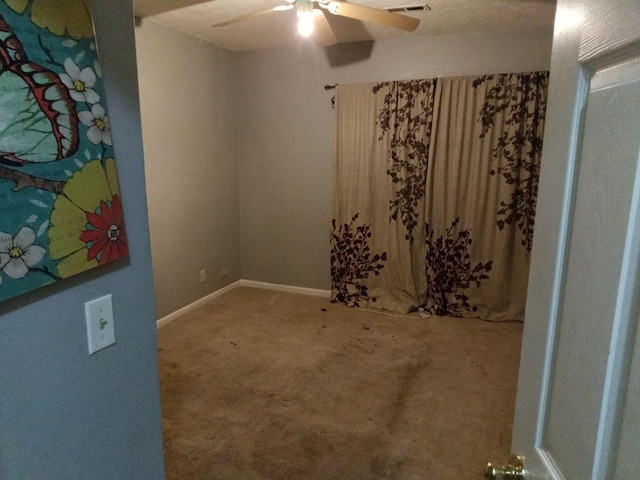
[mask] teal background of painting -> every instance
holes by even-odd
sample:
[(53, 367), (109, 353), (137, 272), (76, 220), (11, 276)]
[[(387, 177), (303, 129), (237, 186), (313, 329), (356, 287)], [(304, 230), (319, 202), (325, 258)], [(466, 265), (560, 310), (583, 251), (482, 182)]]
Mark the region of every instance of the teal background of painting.
[[(64, 61), (69, 57), (81, 70), (89, 66), (96, 75), (96, 82), (93, 88), (100, 97), (99, 104), (107, 110), (105, 94), (98, 59), (96, 44), (94, 39), (72, 39), (67, 36), (58, 36), (51, 33), (48, 29), (39, 27), (31, 22), (27, 10), (24, 15), (19, 14), (0, 1), (0, 14), (11, 27), (20, 41), (30, 60), (59, 75), (65, 72)], [(0, 212), (0, 231), (14, 235), (24, 226), (28, 226), (36, 232), (37, 237), (34, 243), (43, 247), (48, 251), (49, 241), (47, 230), (50, 214), (57, 195), (51, 192), (30, 187), (14, 193), (15, 183), (0, 178), (0, 200), (2, 204)], [(103, 143), (95, 145), (87, 139), (87, 127), (79, 121), (79, 148), (73, 156), (59, 161), (38, 164), (34, 163), (18, 167), (8, 167), (35, 176), (53, 180), (66, 181), (88, 161), (99, 158), (103, 159), (115, 156), (112, 147)], [(30, 271), (23, 279), (13, 279), (0, 272), (3, 278), (0, 288), (0, 302), (7, 299), (53, 282), (53, 278), (46, 274), (38, 271)], [(53, 273), (57, 273), (55, 264), (47, 254), (36, 268), (46, 268)], [(90, 105), (76, 101), (76, 112), (92, 109)]]

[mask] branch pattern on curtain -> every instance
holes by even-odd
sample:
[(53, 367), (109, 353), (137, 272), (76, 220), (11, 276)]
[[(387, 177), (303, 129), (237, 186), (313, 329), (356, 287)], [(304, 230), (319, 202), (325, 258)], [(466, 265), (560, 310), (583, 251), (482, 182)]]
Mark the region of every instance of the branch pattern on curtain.
[(423, 307), (426, 311), (442, 316), (463, 316), (464, 313), (477, 311), (477, 307), (469, 304), (469, 298), (464, 292), (474, 284), (480, 286), (481, 281), (489, 278), (488, 273), (492, 267), (492, 260), (485, 263), (479, 262), (472, 266), (469, 250), (472, 243), (471, 232), (467, 229), (454, 233), (461, 217), (457, 217), (447, 229), (445, 235), (434, 239), (434, 231), (427, 222), (426, 227), (426, 247), (425, 262), (427, 282), (427, 290), (429, 294)]
[(392, 221), (400, 217), (407, 230), (406, 239), (413, 242), (413, 229), (417, 226), (417, 204), (424, 196), (433, 116), (435, 80), (428, 79), (409, 82), (387, 82), (376, 85), (373, 89), (374, 95), (384, 89), (384, 106), (377, 116), (377, 123), (381, 131), (380, 140), (386, 135), (390, 135), (389, 156), (391, 165), (387, 172), (394, 185), (393, 197), (389, 201)]
[(480, 77), (473, 82), (474, 89), (488, 81), (496, 81), (495, 85), (489, 90), (480, 114), (480, 120), (483, 126), (482, 136), (486, 135), (494, 125), (496, 115), (501, 112), (509, 112), (505, 124), (506, 128), (493, 151), (494, 160), (502, 157), (507, 161), (506, 165), (491, 170), (492, 175), (500, 174), (507, 182), (516, 186), (508, 202), (501, 200), (497, 225), (501, 229), (516, 222), (523, 235), (522, 244), (530, 252), (532, 243), (541, 154), (547, 90), (549, 77), (548, 72), (536, 72), (526, 75), (508, 75)]
[(368, 241), (371, 236), (370, 226), (365, 224), (355, 225), (359, 214), (355, 214), (349, 224), (336, 225), (336, 221), (332, 220), (331, 241), (331, 266), (332, 288), (335, 302), (342, 302), (349, 306), (356, 306), (358, 301), (363, 298), (369, 298), (366, 285), (360, 281), (372, 275), (379, 275), (386, 259), (386, 251), (379, 254), (372, 254)]
[[(372, 306), (405, 313), (419, 307), (438, 315), (477, 317), (492, 320), (523, 319), (536, 198), (548, 77), (547, 71), (534, 73), (462, 77), (360, 85), (339, 85), (336, 90), (336, 132), (332, 236), (332, 300), (354, 305)], [(343, 246), (357, 238), (360, 243), (356, 248)], [(348, 266), (361, 254), (360, 267)]]

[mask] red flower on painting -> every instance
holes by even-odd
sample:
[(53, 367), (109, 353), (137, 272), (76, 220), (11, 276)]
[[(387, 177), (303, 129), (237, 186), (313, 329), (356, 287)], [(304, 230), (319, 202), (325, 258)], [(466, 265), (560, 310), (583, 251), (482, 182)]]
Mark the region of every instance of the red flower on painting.
[(100, 206), (99, 213), (95, 213), (85, 212), (86, 217), (90, 228), (82, 233), (80, 239), (84, 242), (88, 244), (89, 250), (87, 256), (88, 260), (98, 259), (98, 263), (102, 265), (127, 255), (128, 253), (127, 239), (123, 220), (121, 203), (119, 198), (116, 194), (112, 200), (110, 208), (105, 201), (100, 201)]

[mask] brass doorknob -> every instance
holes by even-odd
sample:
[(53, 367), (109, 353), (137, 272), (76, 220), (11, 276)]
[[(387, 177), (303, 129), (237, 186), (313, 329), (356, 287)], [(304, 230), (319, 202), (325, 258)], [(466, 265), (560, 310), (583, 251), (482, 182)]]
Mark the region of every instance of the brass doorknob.
[(525, 480), (525, 471), (523, 457), (515, 455), (512, 455), (509, 465), (494, 465), (488, 462), (485, 471), (485, 480)]

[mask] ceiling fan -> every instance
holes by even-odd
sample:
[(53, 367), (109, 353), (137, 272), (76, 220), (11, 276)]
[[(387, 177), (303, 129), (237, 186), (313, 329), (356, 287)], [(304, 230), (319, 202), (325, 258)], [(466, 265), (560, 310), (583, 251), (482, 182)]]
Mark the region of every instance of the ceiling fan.
[(409, 32), (415, 30), (420, 23), (419, 19), (386, 10), (350, 3), (340, 0), (287, 0), (285, 4), (238, 17), (213, 25), (213, 27), (221, 27), (237, 23), (267, 14), (280, 11), (295, 10), (298, 18), (298, 30), (301, 35), (307, 37), (313, 34), (317, 44), (321, 46), (328, 46), (336, 44), (338, 40), (327, 18), (326, 14), (368, 22), (376, 23)]

